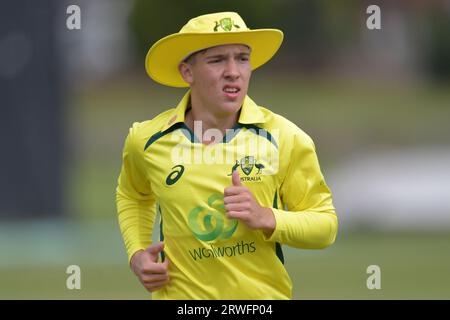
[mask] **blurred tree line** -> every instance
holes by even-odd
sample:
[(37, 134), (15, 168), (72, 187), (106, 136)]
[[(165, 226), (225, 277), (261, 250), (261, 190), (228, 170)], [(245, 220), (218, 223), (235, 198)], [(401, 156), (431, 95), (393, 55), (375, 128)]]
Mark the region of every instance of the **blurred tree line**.
[(429, 30), (427, 34), (427, 40), (425, 53), (426, 61), (426, 66), (435, 79), (440, 80), (450, 80), (450, 3), (447, 7), (447, 11), (438, 9), (440, 8), (434, 8), (427, 14), (427, 19), (430, 23), (429, 26)]
[[(186, 1), (182, 0), (135, 0), (133, 6), (129, 22), (135, 41), (139, 64), (152, 44), (163, 37), (176, 32), (191, 18), (207, 13), (223, 11), (235, 11), (241, 15), (249, 28), (279, 28), (286, 34), (282, 49), (276, 62), (282, 67), (292, 68), (292, 61), (303, 70), (313, 70), (326, 66), (342, 48), (347, 48), (357, 41), (367, 17), (366, 9), (369, 4), (378, 4), (382, 10), (382, 17), (385, 11), (395, 5), (415, 23), (418, 30), (424, 27), (427, 31), (424, 39), (418, 39), (422, 63), (431, 76), (437, 79), (450, 80), (450, 13), (444, 1), (431, 1), (426, 3), (403, 1), (394, 2), (349, 0), (340, 2), (325, 0), (251, 0), (228, 2), (197, 0)], [(417, 37), (415, 30), (411, 30), (413, 37)]]
[[(303, 67), (314, 67), (321, 59), (321, 55), (327, 52), (331, 48), (351, 39), (357, 31), (354, 25), (357, 21), (349, 19), (351, 12), (350, 8), (355, 6), (356, 0), (347, 1), (341, 4), (323, 0), (313, 1), (267, 0), (252, 0), (229, 2), (194, 0), (189, 1), (175, 0), (170, 1), (160, 0), (147, 1), (143, 0), (135, 0), (130, 19), (130, 25), (134, 35), (139, 58), (143, 58), (152, 44), (161, 38), (172, 33), (177, 33), (185, 23), (193, 17), (214, 12), (229, 11), (238, 12), (244, 20), (250, 29), (267, 28), (277, 28), (283, 30), (285, 37), (283, 45), (283, 54), (303, 62)], [(346, 20), (350, 23), (342, 23)]]

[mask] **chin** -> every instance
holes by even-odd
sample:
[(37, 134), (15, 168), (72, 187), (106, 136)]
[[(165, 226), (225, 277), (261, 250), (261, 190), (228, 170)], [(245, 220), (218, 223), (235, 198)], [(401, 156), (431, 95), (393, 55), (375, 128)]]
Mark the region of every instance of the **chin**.
[(238, 100), (240, 101), (235, 100), (237, 101), (229, 101), (224, 103), (223, 106), (223, 110), (227, 112), (232, 113), (238, 112), (238, 111), (242, 105), (243, 101), (244, 100)]

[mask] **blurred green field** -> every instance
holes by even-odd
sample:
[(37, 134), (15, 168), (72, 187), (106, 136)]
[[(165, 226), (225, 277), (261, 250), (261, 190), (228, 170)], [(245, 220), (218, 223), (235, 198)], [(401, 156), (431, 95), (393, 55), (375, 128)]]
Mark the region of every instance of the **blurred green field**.
[[(378, 233), (374, 232), (358, 233), (341, 231), (335, 244), (326, 250), (301, 250), (284, 247), (286, 267), (292, 278), (294, 286), (294, 299), (450, 299), (450, 233)], [(9, 260), (0, 262), (0, 299), (150, 299), (148, 295), (128, 268), (124, 249), (114, 221), (99, 221), (86, 225), (75, 223), (56, 223), (2, 226), (0, 236), (2, 257), (6, 256)], [(81, 290), (67, 290), (66, 285), (66, 267), (72, 264), (80, 265), (81, 271)], [(366, 285), (367, 275), (366, 270), (369, 265), (378, 265), (381, 269), (381, 290), (369, 290)], [(25, 236), (17, 236), (21, 231)]]

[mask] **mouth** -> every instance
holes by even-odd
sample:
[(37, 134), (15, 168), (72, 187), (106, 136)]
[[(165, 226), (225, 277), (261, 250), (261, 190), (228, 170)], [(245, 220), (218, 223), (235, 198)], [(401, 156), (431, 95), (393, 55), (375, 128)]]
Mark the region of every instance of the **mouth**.
[(227, 97), (232, 98), (236, 98), (241, 90), (239, 86), (233, 85), (225, 85), (222, 90)]

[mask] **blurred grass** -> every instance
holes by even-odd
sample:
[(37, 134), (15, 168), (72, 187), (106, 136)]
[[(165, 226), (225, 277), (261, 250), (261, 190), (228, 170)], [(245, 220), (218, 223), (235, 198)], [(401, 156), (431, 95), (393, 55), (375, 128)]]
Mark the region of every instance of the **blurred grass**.
[[(341, 232), (335, 244), (328, 249), (315, 251), (293, 249), (284, 247), (287, 269), (291, 276), (294, 286), (293, 299), (450, 299), (450, 233), (355, 233)], [(128, 268), (121, 243), (113, 233), (103, 231), (113, 229), (110, 222), (103, 227), (97, 226), (98, 236), (91, 232), (80, 233), (72, 240), (83, 246), (83, 241), (76, 241), (77, 237), (83, 237), (85, 242), (91, 240), (91, 247), (79, 247), (79, 252), (86, 251), (97, 252), (104, 257), (98, 257), (80, 254), (72, 257), (64, 264), (62, 258), (59, 263), (34, 265), (31, 260), (15, 266), (0, 266), (0, 299), (148, 299), (149, 296)], [(68, 276), (65, 272), (68, 264), (78, 264), (81, 269), (81, 290), (68, 290), (65, 285)], [(381, 267), (381, 290), (369, 290), (366, 286), (367, 277), (366, 270), (368, 266), (374, 264)], [(33, 251), (33, 244), (29, 243), (26, 248)], [(104, 239), (100, 243), (95, 241), (96, 236)], [(110, 252), (107, 260), (104, 255), (105, 250)], [(10, 227), (10, 232), (18, 232)]]
[(21, 267), (13, 269), (1, 269), (2, 287), (0, 290), (0, 299), (91, 299), (148, 299), (150, 295), (145, 294), (134, 276), (127, 270), (126, 261), (124, 267), (110, 266), (106, 265), (102, 267), (97, 266), (81, 265), (81, 290), (68, 290), (66, 287), (66, 280), (68, 276), (65, 272), (67, 266), (61, 266), (33, 267), (31, 270), (27, 267)]
[[(291, 260), (287, 264), (287, 268), (293, 276), (293, 282), (297, 285), (293, 295), (299, 299), (450, 299), (450, 235), (441, 233), (370, 233), (347, 234), (343, 230), (333, 246), (323, 252), (311, 251), (306, 257), (303, 252), (296, 254), (292, 252)], [(381, 269), (381, 290), (368, 290), (365, 282), (369, 276), (366, 272), (368, 265), (378, 265)]]

